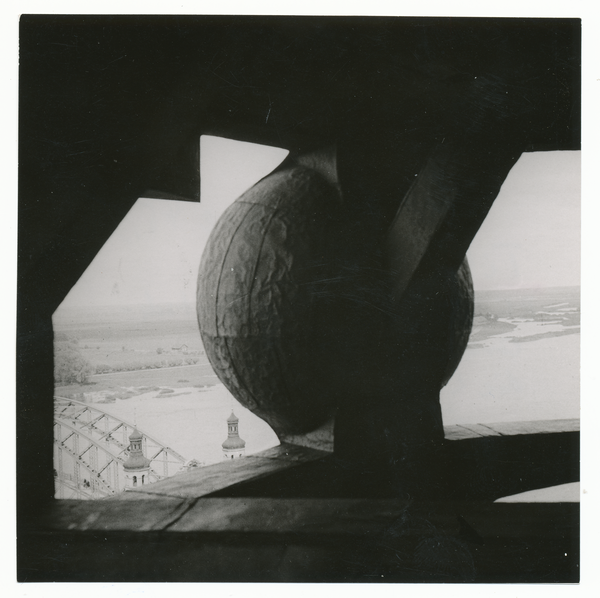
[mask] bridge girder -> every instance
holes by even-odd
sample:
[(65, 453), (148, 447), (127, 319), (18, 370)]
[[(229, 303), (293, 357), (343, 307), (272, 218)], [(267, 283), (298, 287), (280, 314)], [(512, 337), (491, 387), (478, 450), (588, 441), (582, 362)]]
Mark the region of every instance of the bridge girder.
[[(91, 474), (91, 484), (101, 486), (103, 495), (109, 495), (119, 491), (118, 473), (111, 474), (111, 463), (116, 468), (127, 459), (128, 437), (136, 427), (132, 424), (91, 405), (62, 397), (55, 397), (55, 428), (58, 427), (54, 442), (58, 455), (58, 470), (55, 482), (62, 485), (66, 488), (75, 489), (83, 496), (93, 499), (94, 491), (89, 492), (79, 484), (77, 468), (82, 467)], [(151, 481), (157, 481), (176, 473), (185, 462), (186, 458), (154, 438), (144, 433), (144, 449), (151, 461), (149, 475)], [(62, 459), (62, 450), (73, 459), (73, 469), (74, 485), (68, 478)], [(124, 442), (117, 439), (115, 433), (122, 429)], [(103, 455), (104, 463), (98, 463), (98, 452)], [(105, 421), (104, 430), (97, 426), (101, 421)], [(162, 464), (163, 474), (159, 473), (157, 464)], [(62, 430), (66, 430), (68, 435), (62, 438)], [(83, 439), (82, 450), (78, 447)], [(73, 446), (68, 445), (71, 438)], [(162, 460), (157, 460), (162, 454)]]

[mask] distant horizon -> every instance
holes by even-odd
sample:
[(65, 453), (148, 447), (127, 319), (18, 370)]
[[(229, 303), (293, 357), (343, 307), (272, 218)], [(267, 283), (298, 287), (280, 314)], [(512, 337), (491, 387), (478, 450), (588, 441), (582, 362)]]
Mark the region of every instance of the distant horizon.
[[(123, 220), (63, 301), (63, 305), (95, 306), (184, 304), (195, 302), (196, 280), (202, 254), (210, 233), (223, 211), (246, 190), (277, 167), (288, 152), (284, 150), (218, 138), (203, 136), (201, 140), (201, 203), (140, 198)], [(486, 291), (572, 287), (581, 286), (580, 240), (580, 151), (525, 153), (515, 164), (467, 253), (476, 292)]]
[[(196, 303), (193, 301), (171, 301), (135, 303), (92, 304), (71, 304), (57, 308), (56, 313), (60, 310), (64, 310), (86, 308), (92, 309), (113, 308), (142, 307), (177, 306), (181, 306), (196, 307)], [(488, 289), (474, 289), (474, 293), (501, 292), (538, 291), (558, 289), (581, 289), (581, 285), (558, 285), (556, 286), (530, 287), (502, 288)]]

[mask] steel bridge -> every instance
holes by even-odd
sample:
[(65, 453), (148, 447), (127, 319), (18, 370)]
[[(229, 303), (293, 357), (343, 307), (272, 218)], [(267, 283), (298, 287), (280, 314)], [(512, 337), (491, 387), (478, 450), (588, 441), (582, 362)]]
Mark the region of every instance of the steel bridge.
[[(89, 404), (67, 398), (54, 396), (54, 464), (55, 498), (99, 499), (119, 493), (125, 489), (125, 480), (122, 465), (128, 457), (129, 437), (136, 426)], [(180, 472), (186, 460), (182, 455), (140, 430), (143, 435), (143, 448), (145, 456), (151, 460), (149, 476), (149, 484)]]

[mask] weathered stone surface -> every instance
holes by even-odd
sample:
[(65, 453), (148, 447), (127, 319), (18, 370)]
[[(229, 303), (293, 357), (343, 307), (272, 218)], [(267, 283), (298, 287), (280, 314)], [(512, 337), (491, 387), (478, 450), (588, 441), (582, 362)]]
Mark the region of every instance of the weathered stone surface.
[(445, 426), (444, 431), (446, 440), (461, 440), (471, 438), (475, 438), (493, 436), (507, 436), (541, 434), (557, 434), (567, 432), (579, 432), (580, 428), (580, 421), (576, 419), (561, 419), (559, 420), (541, 420), (533, 421), (501, 422), (482, 424), (468, 424)]
[[(129, 533), (86, 527), (78, 535), (80, 519), (74, 520), (73, 531), (28, 533), (30, 553), (26, 555), (26, 581), (241, 582), (475, 582), (482, 583), (531, 582), (577, 582), (579, 504), (485, 504), (468, 502), (418, 503), (402, 501), (326, 500), (328, 501), (240, 499), (199, 499), (181, 518), (158, 533), (143, 532), (132, 519)], [(96, 501), (85, 502), (88, 515), (97, 511)], [(52, 508), (56, 517), (64, 507), (59, 500)]]
[(294, 445), (312, 448), (329, 452), (333, 452), (334, 448), (334, 418), (331, 418), (320, 427), (305, 434), (291, 435), (282, 435), (281, 440)]
[(334, 398), (322, 392), (324, 382), (320, 373), (324, 356), (319, 348), (315, 321), (320, 302), (327, 291), (330, 265), (327, 259), (333, 221), (340, 202), (337, 191), (312, 170), (296, 168), (271, 175), (248, 191), (225, 212), (210, 237), (202, 259), (198, 285), (198, 320), (207, 354), (218, 376), (239, 401), (266, 420), (277, 430), (300, 431), (314, 427), (332, 415), (335, 405)]
[(146, 502), (121, 500), (129, 494), (125, 492), (114, 499), (93, 501), (67, 500), (56, 501), (51, 509), (44, 513), (40, 524), (44, 530), (92, 531), (115, 531), (134, 530), (142, 532), (157, 531), (164, 529), (181, 517), (184, 512), (191, 507), (192, 501), (167, 497), (155, 498), (150, 507)]
[[(150, 505), (144, 502), (102, 501), (56, 501), (44, 516), (43, 530), (112, 531), (126, 530), (136, 532), (167, 530), (173, 532), (269, 533), (279, 535), (290, 533), (315, 537), (319, 536), (377, 538), (383, 540), (387, 534), (388, 540), (414, 537), (423, 538), (440, 534), (457, 535), (461, 526), (456, 514), (460, 513), (484, 538), (505, 537), (559, 537), (571, 523), (563, 517), (559, 517), (553, 526), (544, 525), (552, 515), (564, 513), (568, 507), (559, 504), (493, 503), (454, 501), (416, 503), (398, 500), (332, 499), (327, 500), (254, 498), (203, 498), (198, 500), (184, 501), (167, 500), (155, 501)], [(527, 513), (527, 518), (520, 519), (519, 515)]]
[(467, 342), (472, 320), (472, 283), (466, 262), (457, 273), (445, 273), (414, 282), (400, 303), (391, 295), (392, 281), (382, 253), (354, 256), (337, 189), (313, 170), (294, 166), (266, 177), (237, 200), (221, 217), (210, 237), (201, 262), (198, 283), (198, 320), (206, 352), (219, 378), (242, 404), (267, 421), (280, 436), (305, 434), (324, 424), (348, 396), (401, 396), (406, 358), (424, 363), (428, 369), (425, 385), (433, 388), (432, 401), (437, 402), (437, 391), (457, 367)]
[(305, 463), (318, 460), (328, 456), (328, 452), (287, 444), (282, 444), (272, 448), (241, 459), (228, 460), (188, 471), (142, 487), (118, 495), (107, 500), (161, 499), (168, 497), (179, 499), (205, 496), (241, 483), (278, 473)]

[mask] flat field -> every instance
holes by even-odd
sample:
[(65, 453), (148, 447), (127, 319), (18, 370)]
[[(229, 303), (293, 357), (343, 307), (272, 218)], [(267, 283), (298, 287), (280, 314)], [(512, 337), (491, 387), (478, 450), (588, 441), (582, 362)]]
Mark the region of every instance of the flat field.
[[(455, 374), (440, 394), (444, 425), (572, 418), (579, 418), (579, 289), (544, 289), (533, 291), (496, 291), (477, 294), (474, 326), (469, 345)], [(266, 423), (239, 404), (218, 380), (204, 355), (199, 354), (199, 365), (114, 373), (93, 376), (88, 384), (56, 388), (56, 394), (96, 404), (98, 408), (131, 422), (136, 421), (140, 429), (189, 458), (195, 458), (206, 464), (222, 459), (221, 444), (227, 436), (227, 418), (233, 409), (239, 418), (240, 435), (246, 442), (247, 455), (278, 444), (278, 438)], [(168, 309), (144, 308), (117, 312), (109, 310), (86, 314), (85, 310), (68, 319), (62, 314), (55, 322), (55, 330), (76, 338), (89, 359), (106, 358), (106, 352), (112, 349), (116, 363), (125, 358), (129, 351), (140, 355), (156, 353), (156, 347), (188, 345), (188, 350), (202, 350), (192, 305), (175, 311), (172, 306)]]
[(475, 319), (468, 347), (457, 370), (441, 393), (442, 412), (445, 424), (475, 423), (578, 418), (580, 411), (579, 367), (580, 359), (580, 308), (579, 287), (509, 291), (489, 291), (476, 294)]
[(112, 371), (170, 367), (180, 365), (207, 364), (197, 324), (194, 304), (165, 304), (163, 305), (110, 307), (89, 309), (85, 308), (71, 308), (57, 311), (53, 319), (55, 333), (62, 333), (77, 341), (81, 353), (92, 365), (99, 374)]
[(560, 320), (564, 326), (575, 326), (580, 324), (580, 287), (557, 287), (545, 289), (530, 289), (481, 291), (475, 292), (475, 315), (490, 313), (499, 318), (515, 319), (522, 318), (529, 319), (542, 323)]
[[(579, 287), (508, 291), (486, 291), (476, 293), (475, 320), (468, 347), (458, 370), (442, 392), (442, 407), (445, 424), (579, 417)], [(92, 376), (88, 384), (57, 387), (56, 394), (88, 401), (115, 402), (151, 392), (163, 396), (190, 388), (202, 390), (219, 382), (205, 356), (197, 326), (194, 305), (168, 305), (159, 306), (135, 306), (118, 308), (66, 310), (55, 315), (55, 332), (62, 332), (77, 340), (84, 356), (95, 365), (110, 362), (115, 368), (126, 369), (136, 362), (148, 367), (164, 365), (191, 357), (199, 361), (196, 365), (120, 372)], [(187, 355), (182, 352), (181, 345), (187, 345)]]

